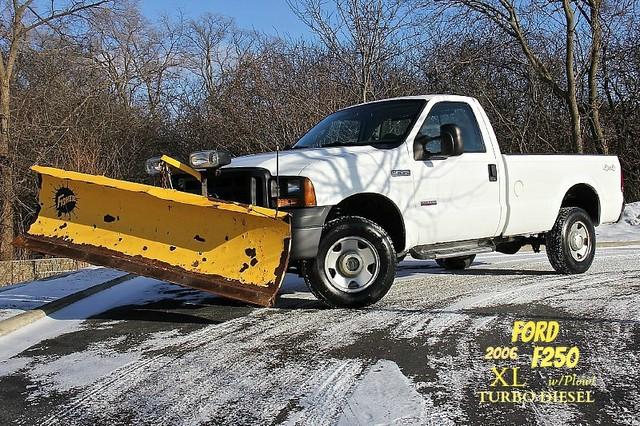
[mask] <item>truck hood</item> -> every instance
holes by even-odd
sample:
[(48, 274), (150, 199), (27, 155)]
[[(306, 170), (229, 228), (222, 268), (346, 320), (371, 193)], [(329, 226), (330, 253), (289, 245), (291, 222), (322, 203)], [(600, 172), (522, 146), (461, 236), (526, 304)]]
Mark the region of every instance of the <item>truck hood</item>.
[(298, 175), (301, 170), (309, 164), (310, 160), (301, 155), (296, 151), (281, 151), (278, 155), (278, 161), (276, 161), (276, 152), (270, 152), (244, 156), (233, 158), (231, 163), (223, 168), (256, 167), (267, 169), (272, 175), (276, 175), (276, 163), (279, 162), (279, 173), (282, 175)]
[[(388, 193), (391, 186), (399, 194), (411, 194), (413, 190), (413, 179), (409, 170), (409, 154), (406, 146), (390, 149), (379, 149), (369, 146), (353, 146), (349, 147), (337, 147), (288, 150), (279, 153), (279, 176), (303, 176), (310, 179), (316, 190), (317, 205), (322, 206), (335, 205), (344, 199), (352, 195), (365, 192), (380, 193)], [(224, 168), (258, 167), (268, 170), (272, 175), (276, 175), (276, 152), (266, 153), (235, 158)], [(407, 172), (390, 179), (395, 168)], [(405, 209), (408, 202), (404, 201), (398, 205)]]
[(372, 148), (364, 146), (360, 147), (343, 147), (321, 148), (297, 149), (284, 151), (280, 151), (278, 155), (278, 161), (276, 161), (276, 152), (271, 152), (244, 156), (233, 158), (231, 163), (223, 168), (256, 167), (267, 169), (272, 175), (276, 175), (276, 167), (278, 162), (279, 174), (284, 176), (288, 175), (293, 176), (299, 176), (305, 168), (311, 164), (321, 162), (326, 164), (335, 161), (339, 158), (342, 161), (349, 158), (353, 161), (358, 156), (365, 153)]

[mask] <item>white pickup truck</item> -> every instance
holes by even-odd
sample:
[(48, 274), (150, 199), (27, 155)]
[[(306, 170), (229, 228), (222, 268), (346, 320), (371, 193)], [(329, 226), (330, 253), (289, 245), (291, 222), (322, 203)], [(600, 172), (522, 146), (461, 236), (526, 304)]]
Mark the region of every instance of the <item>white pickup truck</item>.
[(528, 243), (537, 251), (544, 244), (553, 269), (564, 274), (583, 273), (591, 266), (595, 251), (595, 225), (617, 221), (623, 208), (622, 172), (617, 157), (581, 155), (502, 155), (488, 116), (476, 99), (443, 94), (390, 99), (353, 106), (331, 114), (306, 133), (290, 150), (241, 157), (228, 161), (201, 162), (201, 158), (225, 158), (219, 155), (207, 156), (205, 152), (191, 154), (191, 165), (201, 170), (209, 168), (207, 183), (208, 195), (225, 200), (289, 210), (292, 216), (292, 268), (305, 277), (310, 288), (317, 297), (330, 306), (357, 307), (374, 303), (384, 296), (392, 285), (398, 260), (409, 254), (414, 258), (433, 259), (446, 269), (462, 269), (469, 266), (477, 253), (496, 251), (512, 254)]

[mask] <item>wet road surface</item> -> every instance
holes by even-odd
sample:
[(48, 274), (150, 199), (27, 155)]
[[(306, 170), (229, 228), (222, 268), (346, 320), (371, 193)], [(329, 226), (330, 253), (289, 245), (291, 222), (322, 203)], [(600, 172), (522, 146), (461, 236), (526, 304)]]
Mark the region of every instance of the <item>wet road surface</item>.
[[(323, 308), (296, 277), (289, 277), (275, 309), (252, 308), (146, 278), (136, 278), (86, 302), (96, 304), (119, 293), (118, 287), (129, 287), (121, 305), (86, 320), (81, 315), (62, 311), (46, 322), (0, 340), (0, 424), (356, 424), (360, 423), (433, 424), (632, 424), (640, 414), (640, 246), (599, 248), (594, 264), (588, 274), (564, 277), (552, 271), (544, 254), (480, 255), (469, 271), (446, 272), (430, 261), (406, 261), (399, 265), (398, 277), (390, 293), (379, 304), (363, 310), (335, 310)], [(581, 356), (575, 368), (530, 368), (534, 343), (510, 342), (514, 321), (540, 321), (557, 320), (561, 330), (551, 346), (578, 346)], [(480, 391), (513, 389), (490, 387), (495, 378), (492, 368), (518, 368), (522, 389), (536, 392), (553, 390), (590, 391), (595, 402), (578, 404), (552, 403), (481, 403)], [(592, 385), (550, 388), (549, 379), (569, 374), (596, 379)], [(487, 346), (519, 347), (516, 360), (485, 360)]]

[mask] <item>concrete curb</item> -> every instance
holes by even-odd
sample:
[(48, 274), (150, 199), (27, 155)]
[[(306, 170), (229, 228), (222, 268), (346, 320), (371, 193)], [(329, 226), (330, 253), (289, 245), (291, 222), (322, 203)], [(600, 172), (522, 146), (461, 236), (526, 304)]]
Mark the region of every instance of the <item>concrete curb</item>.
[(127, 274), (120, 277), (107, 281), (103, 283), (69, 295), (43, 305), (37, 309), (29, 310), (7, 319), (0, 321), (0, 337), (8, 334), (34, 322), (50, 314), (68, 306), (78, 301), (107, 289), (121, 283), (137, 277), (137, 275), (131, 274)]

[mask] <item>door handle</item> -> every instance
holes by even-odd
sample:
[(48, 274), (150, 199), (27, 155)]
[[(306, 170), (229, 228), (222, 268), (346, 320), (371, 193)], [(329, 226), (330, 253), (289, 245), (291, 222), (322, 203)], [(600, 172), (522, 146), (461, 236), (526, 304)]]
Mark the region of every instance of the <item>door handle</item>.
[(488, 167), (489, 181), (492, 182), (496, 182), (498, 179), (497, 167), (496, 164), (489, 164)]

